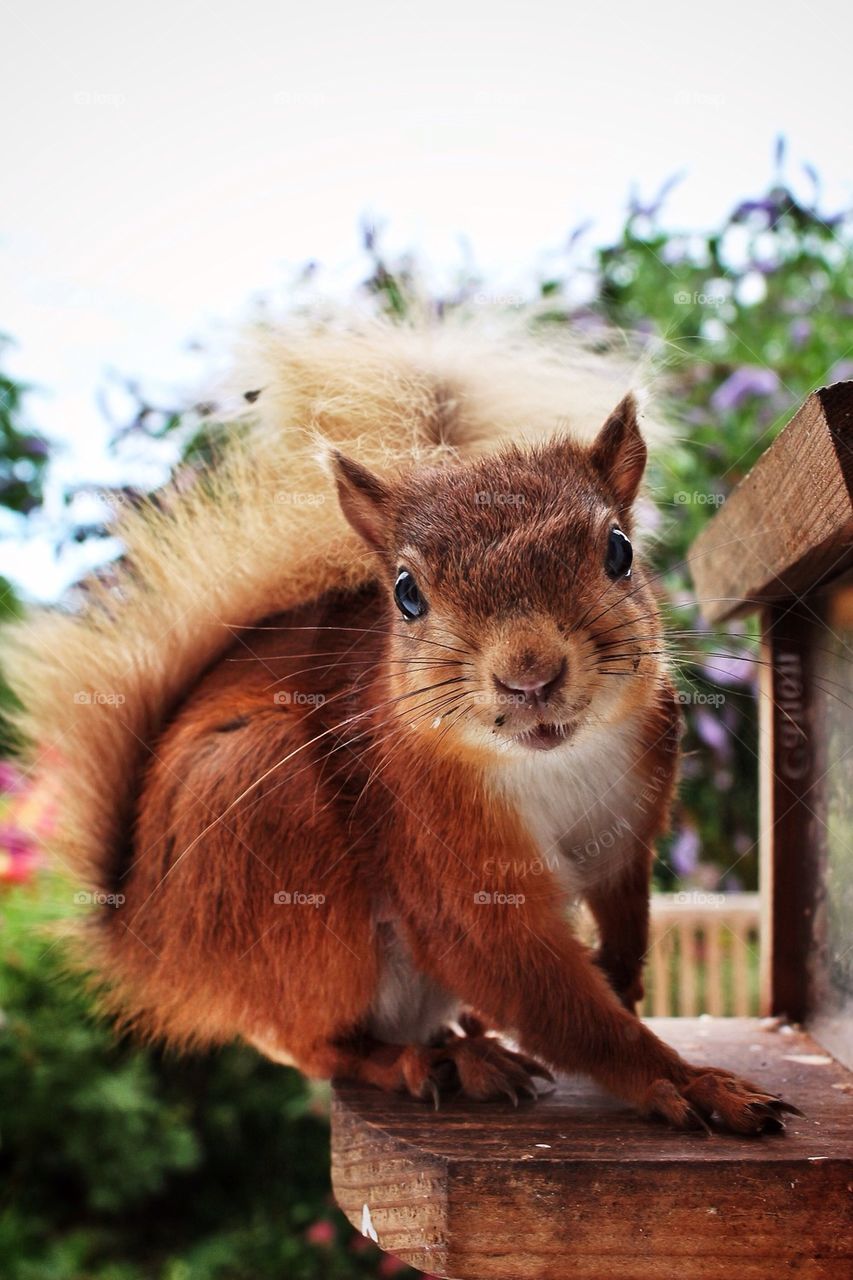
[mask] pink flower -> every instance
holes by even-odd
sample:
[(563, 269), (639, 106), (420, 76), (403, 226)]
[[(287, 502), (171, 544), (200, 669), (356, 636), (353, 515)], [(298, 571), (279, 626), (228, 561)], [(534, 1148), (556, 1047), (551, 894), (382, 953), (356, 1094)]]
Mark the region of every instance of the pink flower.
[(0, 884), (22, 884), (30, 879), (39, 861), (37, 845), (27, 833), (12, 825), (0, 826)]
[(24, 790), (26, 783), (23, 773), (10, 761), (2, 760), (0, 764), (0, 794), (18, 794)]
[(401, 1274), (408, 1270), (407, 1265), (394, 1255), (390, 1254), (385, 1254), (379, 1262), (377, 1269), (377, 1275), (384, 1277), (393, 1277)]
[(335, 1243), (336, 1233), (334, 1225), (329, 1219), (321, 1219), (311, 1225), (305, 1233), (306, 1240), (313, 1245), (327, 1247)]

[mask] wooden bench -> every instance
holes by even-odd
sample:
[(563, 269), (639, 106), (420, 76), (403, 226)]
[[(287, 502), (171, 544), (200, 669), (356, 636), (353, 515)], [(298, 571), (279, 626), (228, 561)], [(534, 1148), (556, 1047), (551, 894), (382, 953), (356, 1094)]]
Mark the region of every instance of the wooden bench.
[(332, 1114), (333, 1186), (338, 1203), (358, 1229), (413, 1266), (434, 1274), (473, 1280), (670, 1280), (751, 1280), (784, 1274), (840, 1280), (853, 1275), (851, 1109), (853, 1078), (806, 1034), (765, 1030), (753, 1019), (651, 1019), (651, 1026), (693, 1061), (728, 1066), (795, 1100), (808, 1118), (791, 1118), (786, 1135), (757, 1139), (678, 1133), (646, 1121), (581, 1077), (562, 1078), (555, 1093), (534, 1103), (480, 1104), (450, 1099), (437, 1114), (414, 1100), (342, 1084), (336, 1088)]
[(655, 1029), (689, 1059), (724, 1066), (782, 1092), (807, 1114), (789, 1121), (787, 1133), (758, 1140), (675, 1132), (650, 1124), (582, 1078), (562, 1078), (551, 1096), (517, 1107), (449, 1100), (438, 1114), (411, 1100), (339, 1083), (333, 1099), (332, 1168), (336, 1200), (359, 1230), (414, 1267), (461, 1280), (757, 1280), (785, 1274), (841, 1280), (853, 1277), (853, 1044), (853, 438), (853, 384), (845, 383), (814, 393), (699, 537), (691, 559), (698, 595), (711, 622), (761, 609), (763, 633), (761, 744), (761, 875), (762, 1007), (768, 1018), (679, 1018), (651, 1020)]

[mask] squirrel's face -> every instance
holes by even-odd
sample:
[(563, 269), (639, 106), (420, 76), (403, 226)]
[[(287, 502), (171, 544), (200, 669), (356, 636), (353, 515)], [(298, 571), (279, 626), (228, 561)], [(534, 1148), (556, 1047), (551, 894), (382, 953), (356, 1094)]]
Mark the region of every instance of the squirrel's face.
[(657, 612), (638, 557), (633, 556), (631, 508), (644, 470), (646, 451), (637, 423), (635, 402), (630, 396), (619, 405), (591, 446), (561, 438), (527, 449), (515, 446), (481, 460), (413, 470), (397, 481), (381, 480), (354, 462), (336, 455), (335, 467), (341, 505), (348, 520), (380, 558), (390, 621), (389, 679), (395, 701), (388, 716), (452, 747), (515, 754), (561, 747), (585, 726), (618, 721), (653, 695), (656, 658)]

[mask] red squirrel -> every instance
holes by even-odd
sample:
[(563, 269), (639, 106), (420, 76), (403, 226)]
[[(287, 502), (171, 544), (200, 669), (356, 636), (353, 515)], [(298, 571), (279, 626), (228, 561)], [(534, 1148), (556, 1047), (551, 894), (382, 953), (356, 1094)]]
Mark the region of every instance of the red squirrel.
[[(102, 586), (79, 612), (30, 621), (10, 662), (31, 736), (55, 741), (68, 778), (64, 857), (100, 894), (88, 955), (108, 987), (106, 1001), (126, 1023), (182, 1046), (241, 1038), (313, 1078), (345, 1078), (435, 1101), (449, 1088), (476, 1099), (529, 1096), (552, 1069), (583, 1072), (643, 1113), (685, 1128), (719, 1127), (742, 1134), (780, 1130), (791, 1104), (725, 1071), (687, 1063), (636, 1016), (648, 939), (649, 882), (655, 840), (666, 828), (677, 775), (680, 725), (650, 573), (636, 541), (634, 508), (648, 453), (632, 393), (595, 424), (547, 412), (573, 391), (589, 399), (589, 372), (571, 374), (561, 353), (466, 346), (417, 330), (400, 337), (382, 329), (281, 341), (277, 374), (245, 398), (293, 427), (256, 432), (206, 485), (129, 521), (119, 588)], [(587, 902), (600, 936), (595, 953), (575, 937), (566, 908), (577, 898)], [(60, 681), (84, 691), (73, 711), (55, 694)], [(311, 467), (320, 435), (327, 468)], [(278, 449), (274, 466), (257, 461), (265, 448)]]

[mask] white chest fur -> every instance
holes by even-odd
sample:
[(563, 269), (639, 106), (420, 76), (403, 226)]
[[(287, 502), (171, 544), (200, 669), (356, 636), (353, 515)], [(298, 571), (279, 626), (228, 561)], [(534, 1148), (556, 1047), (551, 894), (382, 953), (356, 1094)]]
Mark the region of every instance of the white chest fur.
[(528, 752), (523, 756), (502, 762), (499, 784), (518, 811), (538, 848), (540, 865), (554, 873), (568, 897), (577, 896), (597, 880), (611, 876), (636, 840), (636, 831), (643, 827), (644, 803), (635, 769), (639, 752), (635, 727), (629, 722), (618, 726), (589, 728), (574, 740), (549, 752)]
[(377, 925), (382, 953), (380, 983), (370, 1012), (369, 1029), (378, 1039), (391, 1043), (425, 1043), (439, 1030), (459, 1014), (459, 1001), (414, 967), (408, 948), (391, 920)]
[[(522, 886), (526, 876), (541, 876), (545, 868), (554, 874), (567, 899), (580, 896), (593, 882), (610, 876), (633, 847), (644, 820), (645, 797), (634, 771), (639, 753), (637, 727), (628, 721), (611, 728), (594, 727), (552, 752), (528, 751), (511, 759), (503, 758), (496, 769), (496, 784), (520, 814), (538, 850), (537, 864), (518, 869)], [(383, 917), (378, 926), (383, 951), (381, 979), (370, 1013), (369, 1028), (381, 1040), (399, 1043), (423, 1043), (458, 1014), (459, 1002), (414, 968), (407, 948), (390, 919)]]

